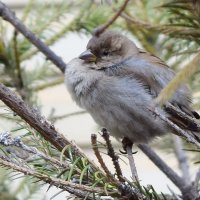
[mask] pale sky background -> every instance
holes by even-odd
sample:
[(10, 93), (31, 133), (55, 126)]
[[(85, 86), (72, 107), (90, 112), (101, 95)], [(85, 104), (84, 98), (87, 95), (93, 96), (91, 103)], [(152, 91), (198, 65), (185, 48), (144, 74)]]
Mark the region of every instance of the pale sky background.
[[(92, 158), (95, 159), (92, 150), (91, 152), (90, 137), (91, 133), (96, 133), (100, 130), (89, 114), (83, 114), (85, 115), (74, 116), (56, 123), (56, 128), (68, 138), (75, 141), (82, 146), (88, 145), (89, 146), (83, 150)], [(61, 85), (50, 88), (40, 92), (39, 96), (42, 107), (42, 114), (47, 116), (53, 106), (55, 108), (57, 114), (64, 114), (73, 112), (81, 110), (72, 100), (63, 83)], [(157, 168), (154, 164), (151, 163), (148, 158), (139, 151), (135, 156), (134, 154), (136, 165), (141, 183), (145, 185), (152, 184), (157, 191), (169, 193), (168, 186), (174, 190), (177, 191), (175, 187)], [(86, 45), (89, 38), (83, 35), (79, 35), (71, 33), (64, 38), (56, 43), (52, 48), (55, 52), (55, 53), (63, 58), (65, 62), (69, 61), (73, 58), (78, 56), (81, 52), (85, 50)], [(172, 154), (166, 154), (159, 152), (159, 154), (173, 169), (177, 169), (177, 162), (173, 158)], [(4, 0), (4, 2), (10, 5), (17, 5), (28, 2), (27, 0)], [(122, 163), (123, 167), (122, 168), (123, 173), (128, 177), (130, 177), (130, 173), (129, 166)], [(55, 198), (55, 200), (61, 200), (66, 194), (63, 193)], [(53, 193), (51, 188), (47, 193), (47, 199), (49, 199)], [(106, 156), (106, 164), (107, 162), (112, 169), (111, 160)], [(118, 153), (118, 146), (116, 150)]]

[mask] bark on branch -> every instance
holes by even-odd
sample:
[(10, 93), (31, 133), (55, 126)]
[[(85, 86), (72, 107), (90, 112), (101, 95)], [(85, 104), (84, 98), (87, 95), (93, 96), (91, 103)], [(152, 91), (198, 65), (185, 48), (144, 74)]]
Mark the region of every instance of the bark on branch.
[[(75, 154), (82, 157), (86, 157), (84, 153), (73, 143), (66, 139), (62, 134), (58, 133), (53, 124), (49, 123), (44, 117), (42, 117), (38, 111), (30, 108), (23, 100), (12, 91), (2, 84), (0, 82), (0, 99), (19, 116), (25, 121), (33, 128), (36, 130), (48, 141), (60, 151), (67, 145), (71, 145), (72, 149), (74, 153)], [(101, 171), (92, 161), (88, 161), (92, 164), (92, 167), (97, 171)], [(66, 150), (64, 155), (68, 156), (68, 154)], [(103, 171), (102, 174), (104, 174)]]
[(21, 33), (33, 44), (51, 61), (63, 72), (65, 71), (66, 64), (64, 62), (61, 58), (62, 57), (59, 57), (46, 45), (29, 30), (27, 28), (15, 15), (15, 13), (8, 8), (5, 4), (0, 1), (0, 16), (5, 20), (9, 22)]

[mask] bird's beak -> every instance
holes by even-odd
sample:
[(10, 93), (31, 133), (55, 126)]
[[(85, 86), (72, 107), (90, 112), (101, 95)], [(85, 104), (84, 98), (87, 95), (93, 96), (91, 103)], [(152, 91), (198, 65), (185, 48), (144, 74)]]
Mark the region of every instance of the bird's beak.
[(87, 50), (85, 51), (79, 55), (79, 59), (81, 59), (88, 62), (94, 62), (98, 59), (97, 58), (90, 50)]

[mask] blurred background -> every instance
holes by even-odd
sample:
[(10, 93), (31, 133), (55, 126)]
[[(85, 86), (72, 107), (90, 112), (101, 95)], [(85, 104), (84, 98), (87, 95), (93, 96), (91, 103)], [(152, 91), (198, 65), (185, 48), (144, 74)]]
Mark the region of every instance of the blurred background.
[[(54, 123), (57, 130), (71, 140), (75, 141), (86, 153), (91, 158), (97, 162), (91, 148), (90, 137), (92, 133), (98, 133), (101, 129), (86, 112), (80, 109), (72, 100), (64, 84), (64, 77), (56, 67), (49, 61), (28, 41), (19, 33), (15, 38), (12, 26), (1, 20), (0, 49), (2, 67), (8, 60), (10, 64), (7, 68), (1, 67), (1, 72), (0, 81), (20, 94), (27, 103), (37, 109), (44, 116)], [(51, 49), (67, 63), (73, 58), (77, 56), (84, 51), (93, 29), (99, 25), (104, 23), (115, 13), (114, 11), (121, 5), (123, 1), (106, 0), (66, 1), (58, 0), (60, 1), (46, 0), (42, 1), (32, 0), (3, 0), (27, 26), (31, 30), (47, 44), (49, 45)], [(136, 21), (132, 23), (124, 17), (120, 17), (110, 28), (121, 32), (133, 40), (140, 47), (147, 50), (161, 58), (174, 69), (177, 71), (181, 70), (183, 66), (191, 61), (199, 45), (199, 37), (187, 36), (169, 25), (179, 24), (186, 25), (185, 22), (192, 23), (193, 26), (199, 27), (199, 22), (192, 22), (183, 18), (191, 15), (187, 9), (182, 11), (173, 9), (169, 6), (161, 7), (160, 6), (170, 1), (161, 0), (143, 1), (136, 0), (130, 2), (125, 12), (126, 16)], [(6, 198), (0, 195), (0, 200), (11, 199), (49, 199), (58, 191), (54, 188), (47, 191), (48, 186), (42, 186), (42, 191), (36, 187), (32, 192), (29, 187), (3, 170), (1, 173), (0, 188), (0, 194), (6, 191), (9, 195)], [(151, 184), (159, 192), (170, 193), (169, 188), (178, 193), (178, 189), (157, 168), (139, 149), (136, 155), (134, 155), (139, 177), (143, 185)], [(157, 138), (150, 144), (168, 164), (180, 174), (179, 166), (174, 151), (172, 135), (168, 135), (163, 138)], [(25, 125), (14, 116), (12, 112), (2, 104), (0, 108), (1, 121), (0, 119), (0, 128), (1, 132), (8, 131), (12, 131), (14, 135), (26, 133), (21, 127)], [(187, 81), (193, 93), (195, 110), (199, 108), (199, 95), (198, 91), (199, 83), (199, 70)], [(198, 167), (194, 164), (196, 157), (189, 152), (186, 152), (190, 165), (190, 169), (191, 177), (194, 177)], [(129, 168), (128, 162), (125, 156), (121, 156), (123, 160), (121, 163), (124, 174), (128, 179), (131, 175)], [(20, 56), (20, 70), (15, 69), (18, 64), (12, 46), (14, 40), (17, 40), (18, 53)], [(121, 144), (112, 138), (113, 143), (117, 153), (121, 148)], [(110, 158), (105, 155), (104, 159), (111, 169), (113, 169)], [(62, 193), (53, 198), (56, 199), (63, 199), (67, 193)], [(163, 29), (159, 29), (161, 24), (166, 24)], [(147, 27), (147, 24), (152, 24), (152, 26)], [(97, 136), (101, 141), (101, 135)], [(12, 183), (12, 187), (7, 186)]]

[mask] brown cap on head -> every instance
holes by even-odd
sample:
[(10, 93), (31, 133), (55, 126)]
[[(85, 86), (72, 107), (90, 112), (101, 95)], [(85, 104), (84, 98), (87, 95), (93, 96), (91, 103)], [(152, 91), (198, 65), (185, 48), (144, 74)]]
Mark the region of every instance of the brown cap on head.
[(124, 36), (119, 33), (111, 31), (108, 31), (103, 33), (98, 36), (93, 36), (89, 41), (87, 45), (87, 49), (88, 51), (82, 53), (79, 57), (79, 58), (89, 62), (95, 61), (94, 62), (99, 61), (110, 53), (114, 56), (120, 56), (123, 58), (129, 57), (131, 55), (138, 53), (138, 49), (134, 43), (126, 37)]

